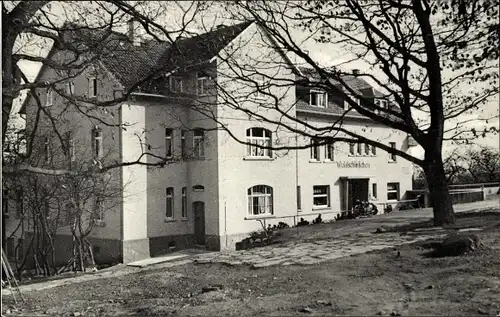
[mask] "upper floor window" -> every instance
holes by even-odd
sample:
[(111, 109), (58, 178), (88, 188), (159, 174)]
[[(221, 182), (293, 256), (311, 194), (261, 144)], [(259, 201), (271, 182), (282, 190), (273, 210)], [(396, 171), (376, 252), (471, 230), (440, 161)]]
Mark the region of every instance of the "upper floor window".
[(187, 152), (186, 145), (186, 132), (185, 130), (181, 130), (181, 157), (184, 158), (187, 156), (187, 155), (186, 150)]
[(320, 151), (319, 140), (314, 138), (311, 138), (310, 155), (310, 159), (313, 160), (319, 161), (320, 159)]
[(264, 94), (263, 92), (265, 79), (264, 76), (265, 75), (257, 74), (255, 75), (254, 75), (252, 79), (253, 79), (255, 86), (255, 92), (254, 94), (255, 98), (260, 99), (264, 98)]
[(263, 185), (257, 185), (248, 189), (248, 211), (249, 215), (253, 216), (262, 215), (273, 215), (273, 189), (271, 186)]
[(197, 75), (197, 95), (206, 95), (208, 91), (208, 84), (209, 78), (206, 74), (199, 72)]
[(9, 194), (8, 190), (4, 189), (3, 191), (2, 200), (2, 211), (4, 215), (8, 216), (9, 214), (9, 201), (8, 194)]
[(355, 143), (351, 142), (349, 144), (349, 153), (350, 155), (354, 155), (355, 153)]
[(90, 79), (89, 77), (89, 94), (88, 92), (89, 98), (97, 97), (97, 80), (95, 77), (91, 77)]
[(201, 129), (196, 129), (195, 131), (194, 129), (193, 140), (193, 156), (196, 158), (203, 158), (204, 156), (204, 131)]
[(334, 143), (330, 143), (325, 145), (325, 152), (326, 160), (333, 161), (334, 159)]
[[(393, 162), (396, 162), (397, 158), (397, 155), (393, 153), (389, 153), (389, 160)], [(389, 142), (390, 146), (392, 149), (396, 149), (396, 143), (394, 142)]]
[(183, 81), (182, 77), (176, 76), (170, 76), (169, 78), (169, 82), (170, 90), (173, 92), (182, 93), (183, 91)]
[(75, 161), (75, 150), (73, 134), (72, 132), (67, 132), (66, 135), (66, 148), (67, 154), (66, 152), (67, 159), (71, 162)]
[(44, 139), (44, 149), (43, 147), (44, 160), (45, 162), (49, 162), (50, 156), (50, 146), (49, 139), (50, 138), (46, 137)]
[(166, 158), (171, 158), (173, 154), (173, 131), (174, 130), (166, 128), (168, 129), (165, 129), (165, 139), (166, 155), (165, 153)]
[(369, 155), (370, 153), (370, 145), (365, 143), (365, 155)]
[(66, 94), (69, 95), (73, 95), (74, 93), (74, 82), (70, 81), (67, 81), (65, 87), (66, 85)]
[(272, 153), (271, 149), (268, 149), (260, 147), (259, 146), (271, 147), (271, 131), (263, 128), (251, 128), (246, 131), (247, 153), (248, 156), (259, 157), (271, 157)]
[(328, 97), (327, 93), (319, 91), (311, 90), (310, 93), (310, 104), (311, 106), (327, 108), (327, 102)]
[(371, 146), (371, 151), (372, 155), (376, 155), (376, 147), (375, 146)]
[(357, 143), (357, 155), (362, 155), (362, 145), (364, 144), (360, 143)]
[(92, 145), (93, 155), (95, 159), (101, 159), (103, 155), (103, 141), (102, 130), (98, 128), (94, 128), (92, 131)]
[(46, 94), (46, 104), (45, 102), (46, 107), (49, 107), (53, 105), (53, 90), (49, 88), (48, 87)]

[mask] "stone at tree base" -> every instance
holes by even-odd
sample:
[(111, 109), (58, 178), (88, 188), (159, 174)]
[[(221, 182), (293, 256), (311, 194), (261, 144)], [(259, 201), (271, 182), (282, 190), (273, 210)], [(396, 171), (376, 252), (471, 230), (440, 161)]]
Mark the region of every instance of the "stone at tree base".
[(471, 234), (453, 234), (446, 237), (440, 245), (436, 248), (435, 253), (436, 256), (457, 256), (469, 252), (476, 250), (480, 244), (478, 236)]

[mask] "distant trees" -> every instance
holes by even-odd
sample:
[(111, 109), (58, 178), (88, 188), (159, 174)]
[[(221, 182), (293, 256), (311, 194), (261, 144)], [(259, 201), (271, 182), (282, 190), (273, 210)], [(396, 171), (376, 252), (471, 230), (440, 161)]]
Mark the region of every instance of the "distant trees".
[[(461, 152), (458, 147), (445, 157), (444, 162), (444, 166), (447, 180), (449, 185), (460, 184), (489, 183), (496, 182), (500, 183), (500, 153), (494, 148), (483, 146), (473, 146)], [(421, 169), (417, 169), (413, 178), (413, 189), (421, 189), (425, 188), (425, 178), (423, 177)]]

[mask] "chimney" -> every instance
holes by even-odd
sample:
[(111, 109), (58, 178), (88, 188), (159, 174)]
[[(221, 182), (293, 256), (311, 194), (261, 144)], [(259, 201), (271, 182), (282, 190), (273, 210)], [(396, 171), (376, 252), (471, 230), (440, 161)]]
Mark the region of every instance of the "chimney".
[(132, 18), (128, 22), (128, 37), (130, 41), (131, 42), (132, 42), (134, 46), (140, 46), (140, 39), (136, 31), (137, 31), (137, 25), (136, 20)]
[(353, 69), (352, 71), (353, 75), (359, 75), (360, 71), (359, 69)]

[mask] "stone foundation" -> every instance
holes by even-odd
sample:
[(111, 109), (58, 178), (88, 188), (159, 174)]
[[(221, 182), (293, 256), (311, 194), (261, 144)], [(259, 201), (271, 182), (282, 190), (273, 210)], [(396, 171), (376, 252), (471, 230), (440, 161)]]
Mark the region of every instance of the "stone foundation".
[(149, 258), (150, 256), (149, 239), (139, 239), (135, 240), (128, 240), (122, 241), (123, 254), (122, 259), (122, 263), (126, 263), (125, 264), (136, 261)]
[(149, 249), (151, 257), (160, 255), (177, 250), (192, 248), (194, 247), (194, 235), (190, 234), (184, 235), (175, 235), (167, 236), (153, 237), (149, 238)]

